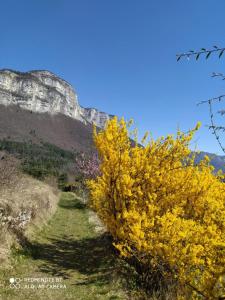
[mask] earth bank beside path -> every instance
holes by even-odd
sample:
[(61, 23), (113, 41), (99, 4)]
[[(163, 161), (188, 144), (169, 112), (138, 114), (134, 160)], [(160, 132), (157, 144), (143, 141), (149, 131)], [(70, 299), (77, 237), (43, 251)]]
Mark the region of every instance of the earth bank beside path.
[(126, 286), (126, 278), (122, 275), (123, 267), (119, 258), (114, 254), (109, 237), (100, 230), (96, 230), (95, 224), (89, 220), (92, 213), (80, 199), (71, 193), (63, 193), (60, 200), (56, 213), (48, 223), (40, 230), (34, 233), (32, 237), (28, 240), (25, 249), (16, 249), (12, 250), (12, 261), (11, 266), (0, 271), (0, 299), (4, 300), (19, 299), (51, 300), (75, 299), (82, 300), (135, 299), (124, 287)]

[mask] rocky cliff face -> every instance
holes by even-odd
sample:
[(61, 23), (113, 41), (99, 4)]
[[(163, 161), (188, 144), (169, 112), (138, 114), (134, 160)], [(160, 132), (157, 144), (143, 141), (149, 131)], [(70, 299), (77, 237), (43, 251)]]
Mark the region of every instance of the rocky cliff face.
[(48, 71), (32, 71), (24, 73), (6, 69), (0, 70), (0, 104), (4, 104), (5, 106), (12, 105), (17, 105), (21, 108), (35, 112), (42, 113), (56, 114), (60, 113), (85, 123), (94, 123), (101, 128), (104, 127), (105, 123), (111, 116), (103, 112), (99, 112), (97, 109), (91, 108), (84, 108), (79, 105), (77, 94), (69, 83)]

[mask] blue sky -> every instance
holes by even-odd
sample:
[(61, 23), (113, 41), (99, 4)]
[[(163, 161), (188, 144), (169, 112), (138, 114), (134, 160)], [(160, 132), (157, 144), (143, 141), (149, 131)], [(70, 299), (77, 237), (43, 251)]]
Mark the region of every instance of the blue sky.
[[(72, 84), (77, 92), (81, 105), (96, 108), (109, 113), (134, 119), (141, 135), (147, 130), (151, 131), (154, 137), (175, 133), (178, 126), (185, 131), (195, 126), (198, 120), (202, 122), (202, 127), (196, 135), (192, 147), (197, 143), (198, 149), (216, 153), (221, 153), (220, 149), (215, 140), (206, 127), (210, 120), (207, 106), (196, 106), (197, 102), (219, 95), (225, 91), (225, 81), (209, 77), (213, 71), (218, 72), (225, 72), (225, 57), (220, 59), (214, 56), (208, 60), (201, 59), (197, 62), (184, 60), (176, 62), (176, 53), (184, 52), (190, 49), (209, 48), (214, 45), (225, 46), (224, 34), (225, 30), (225, 0), (191, 0), (187, 1), (179, 0), (67, 0), (0, 0), (1, 7), (0, 30), (1, 41), (0, 52), (0, 68), (10, 68), (22, 71), (37, 69), (46, 69), (56, 73)], [(224, 123), (222, 118), (220, 124)]]

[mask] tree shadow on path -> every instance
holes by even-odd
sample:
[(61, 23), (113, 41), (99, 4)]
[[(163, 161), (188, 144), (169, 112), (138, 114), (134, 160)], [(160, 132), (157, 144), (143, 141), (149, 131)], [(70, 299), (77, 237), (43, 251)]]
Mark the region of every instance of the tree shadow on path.
[[(49, 237), (47, 243), (43, 243), (29, 240), (25, 237), (21, 238), (24, 253), (36, 260), (38, 260), (38, 267), (41, 272), (48, 273), (49, 275), (62, 277), (65, 279), (74, 278), (78, 277), (79, 281), (75, 282), (76, 285), (85, 285), (93, 283), (100, 286), (108, 283), (112, 281), (112, 276), (118, 272), (120, 268), (119, 264), (120, 260), (115, 253), (110, 236), (106, 234), (101, 234), (103, 235), (88, 238), (76, 239), (66, 235), (60, 236), (55, 238)], [(86, 206), (74, 197), (73, 199), (62, 199), (58, 205), (64, 209), (86, 209)], [(76, 275), (74, 274), (78, 271), (82, 276)]]
[(66, 209), (85, 209), (87, 208), (85, 203), (81, 202), (79, 199), (74, 197), (73, 199), (68, 201), (67, 199), (61, 199), (58, 205), (59, 205), (59, 207)]
[[(110, 279), (115, 268), (116, 259), (113, 253), (113, 251), (107, 236), (100, 236), (95, 238), (87, 238), (79, 240), (71, 239), (67, 237), (60, 239), (51, 239), (51, 244), (43, 244), (35, 243), (31, 245), (32, 249), (31, 253), (33, 258), (43, 261), (39, 268), (42, 272), (50, 274), (54, 276), (61, 276), (65, 279), (70, 277), (72, 272), (77, 271), (83, 275), (89, 276), (92, 281), (104, 284), (110, 282)], [(87, 283), (91, 283), (89, 279)]]
[(80, 281), (75, 283), (77, 285), (85, 285), (94, 283), (101, 286), (112, 281), (112, 276), (120, 271), (119, 262), (120, 261), (116, 255), (112, 245), (112, 239), (106, 234), (104, 234), (99, 236), (91, 238), (75, 239), (65, 235), (59, 238), (48, 238), (48, 243), (40, 243), (35, 241), (23, 240), (24, 253), (36, 260), (40, 260), (38, 267), (41, 272), (47, 273), (53, 276), (59, 276), (68, 279), (74, 277), (74, 272), (78, 272), (82, 275)]

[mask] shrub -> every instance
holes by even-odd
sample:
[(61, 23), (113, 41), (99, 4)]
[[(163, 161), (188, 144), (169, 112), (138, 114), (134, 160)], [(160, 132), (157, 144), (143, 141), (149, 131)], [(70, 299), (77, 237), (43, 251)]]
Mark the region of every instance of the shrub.
[[(189, 144), (195, 132), (199, 126), (187, 133), (177, 132), (176, 137), (170, 135), (156, 140), (151, 139), (143, 148), (136, 144), (131, 146), (127, 124), (123, 119), (119, 121), (115, 118), (108, 122), (106, 128), (98, 133), (94, 131), (94, 138), (101, 162), (100, 167), (101, 175), (87, 182), (90, 190), (91, 204), (107, 227), (114, 239), (114, 244), (123, 256), (137, 259), (143, 273), (147, 271), (152, 274), (155, 269), (164, 278), (178, 282), (183, 289), (183, 296), (192, 290), (187, 299), (201, 296), (210, 299), (214, 299), (224, 292), (225, 258), (225, 186), (221, 179), (225, 177), (221, 174), (213, 174), (213, 167), (209, 165), (209, 159), (206, 157), (196, 165), (194, 156), (189, 149)], [(146, 276), (146, 281), (150, 280), (149, 276)]]
[(64, 189), (68, 182), (68, 175), (67, 173), (63, 173), (59, 175), (58, 178), (58, 188), (62, 190), (64, 190)]

